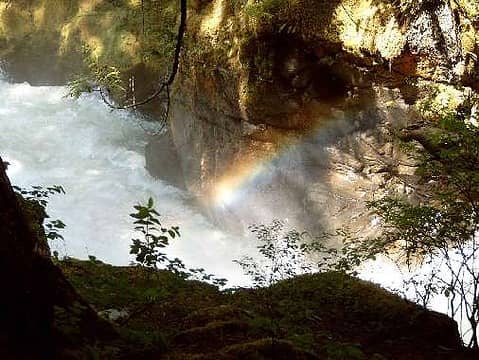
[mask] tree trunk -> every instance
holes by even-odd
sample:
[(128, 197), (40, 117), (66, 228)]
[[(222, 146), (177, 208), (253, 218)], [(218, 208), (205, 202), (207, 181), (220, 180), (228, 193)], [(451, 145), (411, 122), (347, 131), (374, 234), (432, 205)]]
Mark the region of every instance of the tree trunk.
[[(100, 319), (95, 312), (76, 292), (45, 252), (39, 253), (37, 249), (45, 249), (45, 245), (39, 246), (44, 241), (31, 229), (30, 220), (26, 216), (5, 172), (5, 165), (0, 157), (0, 274), (2, 274), (2, 293), (0, 297), (0, 359), (49, 359), (60, 358), (64, 350), (81, 350), (86, 342), (114, 338), (116, 334), (108, 323)], [(62, 327), (69, 319), (73, 319), (78, 332), (73, 338), (62, 332)], [(54, 309), (61, 309), (64, 315), (61, 321), (56, 321)]]

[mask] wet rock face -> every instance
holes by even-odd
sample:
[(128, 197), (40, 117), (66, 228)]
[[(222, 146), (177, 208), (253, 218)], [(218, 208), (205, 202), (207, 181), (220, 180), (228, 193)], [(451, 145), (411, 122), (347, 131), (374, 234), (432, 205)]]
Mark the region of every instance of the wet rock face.
[[(285, 30), (284, 25), (277, 24), (243, 40), (237, 55), (240, 66), (229, 68), (230, 76), (226, 82), (220, 72), (202, 73), (194, 62), (186, 62), (185, 67), (195, 67), (195, 76), (184, 75), (178, 82), (179, 93), (190, 96), (177, 98), (172, 115), (172, 133), (175, 144), (191, 144), (178, 153), (188, 188), (212, 200), (223, 187), (240, 188), (241, 203), (228, 206), (228, 217), (233, 214), (247, 222), (276, 216), (290, 219), (295, 225), (309, 227), (335, 227), (347, 223), (365, 234), (371, 230), (371, 220), (365, 207), (366, 201), (392, 193), (412, 194), (410, 183), (415, 181), (413, 163), (406, 158), (394, 141), (391, 130), (418, 119), (415, 107), (429, 92), (419, 88), (417, 78), (433, 82), (464, 82), (465, 49), (462, 43), (464, 15), (444, 1), (418, 1), (405, 15), (388, 3), (383, 7), (371, 7), (370, 15), (358, 15), (343, 9), (352, 3), (339, 4), (334, 16), (340, 18), (339, 23), (324, 24), (324, 28), (337, 26), (338, 38), (332, 29), (328, 36), (312, 38), (301, 32)], [(356, 35), (342, 32), (351, 20), (356, 22)], [(353, 1), (361, 11), (363, 1)], [(249, 177), (245, 173), (261, 174)], [(217, 64), (228, 69), (225, 63)]]
[[(208, 190), (210, 185), (220, 178), (223, 170), (234, 164), (235, 156), (243, 153), (241, 148), (249, 145), (242, 140), (245, 131), (241, 120), (221, 111), (221, 109), (214, 109), (198, 104), (196, 111), (192, 113), (188, 103), (175, 101), (171, 113), (171, 132), (178, 159), (177, 168), (182, 171), (185, 187), (196, 194), (205, 194)], [(152, 153), (152, 158), (159, 154)]]
[(318, 111), (324, 111), (330, 107), (341, 104), (346, 98), (347, 93), (352, 89), (350, 74), (342, 69), (333, 65), (333, 57), (337, 55), (337, 49), (330, 45), (324, 47), (322, 52), (313, 49), (299, 37), (286, 34), (275, 34), (257, 38), (253, 38), (245, 45), (241, 55), (241, 61), (248, 70), (244, 75), (244, 87), (249, 90), (239, 100), (243, 108), (242, 118), (250, 124), (262, 124), (276, 128), (292, 130), (303, 130), (315, 125), (315, 120), (311, 113)]
[(383, 88), (376, 88), (372, 91), (357, 92), (354, 111), (347, 106), (322, 108), (317, 104), (318, 112), (310, 112), (308, 130), (300, 129), (293, 138), (291, 131), (278, 130), (269, 124), (252, 125), (240, 118), (231, 118), (218, 111), (208, 112), (208, 107), (202, 107), (201, 118), (176, 103), (173, 113), (172, 131), (175, 142), (181, 143), (179, 155), (188, 188), (206, 197), (210, 206), (217, 207), (217, 197), (223, 185), (232, 187), (238, 199), (215, 210), (214, 217), (221, 223), (234, 225), (241, 224), (245, 226), (260, 221), (268, 221), (272, 218), (287, 218), (292, 226), (319, 231), (332, 227), (339, 227), (346, 223), (354, 229), (366, 234), (371, 230), (369, 215), (365, 207), (365, 202), (397, 190), (406, 193), (411, 190), (401, 182), (406, 178), (412, 179), (414, 168), (391, 141), (392, 137), (386, 125), (400, 126), (410, 118), (409, 107), (402, 99), (400, 91)]
[[(173, 140), (177, 149), (187, 188), (205, 198), (219, 222), (246, 225), (260, 221), (266, 222), (273, 218), (287, 218), (293, 226), (320, 231), (346, 223), (365, 234), (372, 229), (365, 205), (366, 201), (384, 195), (389, 191), (409, 192), (399, 178), (412, 176), (413, 167), (400, 165), (403, 156), (392, 143), (387, 125), (401, 126), (410, 116), (410, 110), (399, 91), (384, 86), (373, 87), (374, 76), (371, 71), (361, 71), (336, 44), (326, 43), (313, 49), (301, 40), (294, 37), (282, 36), (265, 39), (254, 39), (242, 55), (249, 66), (243, 78), (248, 89), (254, 89), (254, 93), (242, 98), (236, 81), (223, 82), (220, 77), (204, 77), (197, 73), (195, 78), (181, 79), (180, 89), (192, 92), (190, 97), (176, 97), (172, 111), (171, 126)], [(217, 206), (223, 187), (237, 193), (238, 201)], [(397, 84), (401, 76), (392, 81), (388, 69), (382, 69), (388, 76), (387, 81)], [(364, 67), (375, 66), (358, 59)]]
[(58, 56), (58, 49), (54, 43), (48, 43), (44, 46), (23, 47), (6, 57), (1, 65), (1, 69), (7, 74), (16, 82), (27, 82), (34, 86), (49, 85), (63, 85), (72, 78), (74, 72), (72, 68), (81, 68), (83, 64), (80, 56), (72, 56), (66, 59), (60, 59)]
[(345, 98), (348, 92), (352, 87), (345, 80), (340, 72), (321, 60), (323, 59), (312, 51), (307, 51), (307, 45), (298, 39), (286, 38), (279, 38), (277, 41), (277, 51), (275, 61), (275, 71), (272, 78), (279, 80), (285, 92), (295, 91), (318, 101), (334, 102)]
[(461, 48), (460, 23), (458, 13), (454, 13), (448, 4), (443, 3), (437, 6), (429, 6), (421, 9), (408, 27), (406, 34), (407, 43), (408, 47), (412, 54), (417, 55), (422, 58), (419, 62), (419, 72), (427, 73), (428, 69), (435, 67), (439, 68), (436, 76), (449, 80), (457, 79), (460, 70), (456, 68), (463, 59)]
[(177, 187), (184, 189), (185, 187), (185, 182), (182, 169), (179, 167), (180, 159), (176, 150), (175, 144), (173, 142), (170, 131), (168, 131), (160, 137), (151, 138), (145, 149), (146, 167), (152, 175)]

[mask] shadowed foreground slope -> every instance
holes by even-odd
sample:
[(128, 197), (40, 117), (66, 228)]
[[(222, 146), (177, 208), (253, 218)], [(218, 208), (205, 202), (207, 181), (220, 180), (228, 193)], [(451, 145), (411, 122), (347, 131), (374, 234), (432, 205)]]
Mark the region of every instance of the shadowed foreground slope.
[(277, 284), (267, 289), (243, 289), (232, 292), (221, 292), (213, 286), (195, 281), (186, 281), (167, 271), (150, 272), (136, 267), (115, 267), (93, 259), (89, 261), (66, 259), (58, 264), (79, 292), (99, 311), (113, 319), (124, 336), (137, 342), (137, 347), (127, 356), (133, 358), (199, 359), (409, 359), (473, 359), (475, 354), (469, 355), (462, 350), (456, 323), (445, 315), (425, 310), (374, 285), (339, 273), (329, 273), (301, 276)]

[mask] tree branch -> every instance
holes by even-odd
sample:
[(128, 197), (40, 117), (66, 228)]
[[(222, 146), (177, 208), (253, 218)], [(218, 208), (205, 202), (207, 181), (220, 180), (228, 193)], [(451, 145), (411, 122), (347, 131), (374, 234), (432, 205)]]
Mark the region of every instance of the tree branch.
[(183, 40), (186, 29), (187, 11), (187, 0), (180, 0), (180, 23), (178, 28), (177, 37), (172, 66), (170, 73), (166, 80), (159, 84), (157, 90), (143, 100), (126, 105), (118, 105), (114, 104), (109, 100), (107, 95), (104, 90), (100, 87), (99, 91), (102, 99), (110, 108), (117, 110), (132, 109), (146, 104), (154, 100), (164, 93), (167, 95), (167, 108), (165, 113), (168, 117), (170, 102), (170, 95), (169, 88), (173, 83), (178, 72), (182, 43), (183, 45)]

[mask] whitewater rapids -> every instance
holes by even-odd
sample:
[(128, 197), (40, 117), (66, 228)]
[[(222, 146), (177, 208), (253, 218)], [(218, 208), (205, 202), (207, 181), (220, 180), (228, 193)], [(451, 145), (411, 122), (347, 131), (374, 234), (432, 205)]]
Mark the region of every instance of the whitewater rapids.
[(61, 255), (85, 259), (92, 255), (105, 262), (120, 265), (128, 265), (133, 259), (129, 253), (131, 239), (135, 236), (130, 215), (138, 202), (145, 203), (150, 196), (155, 199), (156, 207), (165, 226), (180, 226), (181, 237), (173, 241), (167, 251), (171, 257), (180, 257), (188, 266), (205, 268), (209, 272), (229, 279), (232, 284), (245, 284), (246, 280), (239, 266), (231, 261), (253, 251), (244, 242), (216, 227), (200, 213), (187, 194), (172, 186), (151, 177), (145, 168), (144, 149), (149, 137), (142, 128), (149, 125), (134, 114), (122, 111), (112, 111), (94, 95), (87, 95), (75, 100), (64, 96), (68, 90), (64, 87), (41, 86), (35, 87), (26, 84), (11, 84), (0, 80), (0, 153), (5, 161), (9, 161), (8, 173), (12, 183), (21, 187), (59, 185), (64, 187), (66, 194), (51, 196), (46, 212), (54, 219), (60, 219), (68, 225), (62, 233), (65, 240), (49, 243)]

